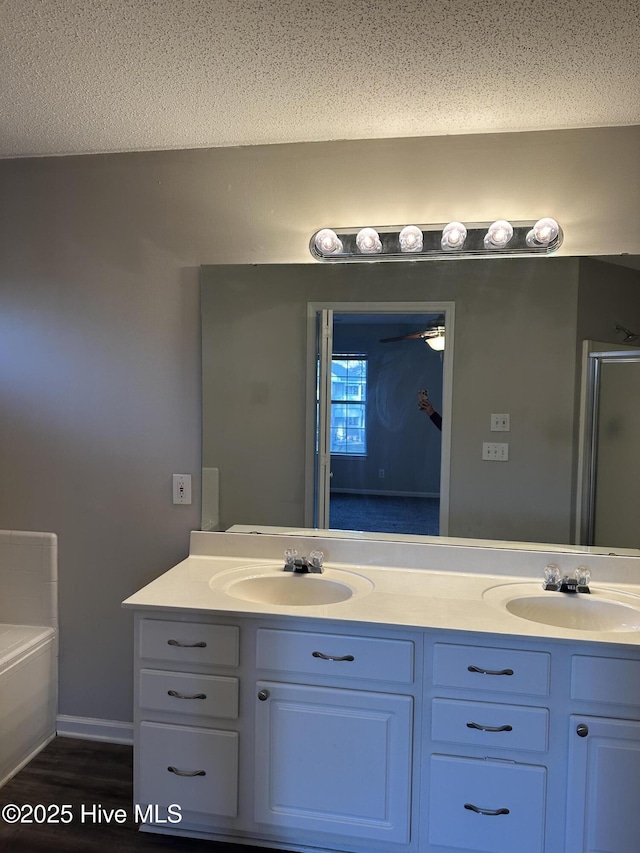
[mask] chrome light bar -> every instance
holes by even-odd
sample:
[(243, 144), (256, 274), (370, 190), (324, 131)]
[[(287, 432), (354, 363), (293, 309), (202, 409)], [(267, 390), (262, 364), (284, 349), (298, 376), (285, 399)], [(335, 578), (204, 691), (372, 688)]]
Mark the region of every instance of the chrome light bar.
[(556, 251), (563, 242), (563, 231), (555, 220), (546, 217), (535, 221), (520, 221), (511, 223), (505, 220), (497, 220), (491, 223), (466, 224), (454, 222), (444, 224), (350, 228), (321, 229), (313, 234), (309, 247), (313, 257), (321, 262), (388, 261), (442, 259), (459, 257), (547, 255)]

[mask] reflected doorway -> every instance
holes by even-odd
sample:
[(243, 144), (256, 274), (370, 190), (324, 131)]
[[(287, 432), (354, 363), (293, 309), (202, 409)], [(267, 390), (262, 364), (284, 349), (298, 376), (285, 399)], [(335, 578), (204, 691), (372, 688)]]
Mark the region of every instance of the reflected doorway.
[[(313, 376), (313, 394), (309, 394), (307, 424), (312, 433), (313, 464), (312, 527), (426, 535), (446, 534), (448, 519), (448, 464), (450, 425), (450, 394), (453, 306), (433, 303), (368, 305), (353, 306), (341, 304), (328, 307), (309, 305), (310, 329), (313, 325), (314, 348), (309, 350), (308, 377)], [(419, 334), (444, 323), (447, 339), (446, 351), (431, 348)], [(418, 407), (418, 391), (425, 388), (437, 414), (433, 419)], [(441, 430), (436, 423), (446, 411)]]

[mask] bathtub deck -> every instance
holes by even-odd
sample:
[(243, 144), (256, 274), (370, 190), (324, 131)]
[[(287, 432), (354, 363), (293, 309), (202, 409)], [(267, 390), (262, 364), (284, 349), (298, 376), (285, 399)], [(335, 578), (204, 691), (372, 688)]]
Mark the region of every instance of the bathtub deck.
[(0, 623), (0, 675), (9, 666), (15, 663), (26, 654), (36, 650), (56, 635), (54, 629), (47, 627), (16, 625)]

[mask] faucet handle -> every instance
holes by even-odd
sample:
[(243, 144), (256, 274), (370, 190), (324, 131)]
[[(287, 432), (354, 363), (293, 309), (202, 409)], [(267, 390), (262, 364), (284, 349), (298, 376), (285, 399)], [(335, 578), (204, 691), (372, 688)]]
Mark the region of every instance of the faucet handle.
[(311, 566), (315, 569), (322, 571), (324, 562), (324, 555), (322, 551), (318, 550), (312, 550), (309, 555), (309, 562)]
[(581, 566), (576, 569), (575, 573), (575, 577), (579, 587), (588, 587), (591, 579), (591, 573), (589, 569), (585, 566)]
[(555, 563), (551, 563), (546, 566), (544, 570), (545, 586), (552, 584), (557, 586), (561, 579), (561, 571), (559, 566)]
[(296, 549), (289, 548), (284, 551), (285, 566), (293, 566), (298, 556), (298, 553)]

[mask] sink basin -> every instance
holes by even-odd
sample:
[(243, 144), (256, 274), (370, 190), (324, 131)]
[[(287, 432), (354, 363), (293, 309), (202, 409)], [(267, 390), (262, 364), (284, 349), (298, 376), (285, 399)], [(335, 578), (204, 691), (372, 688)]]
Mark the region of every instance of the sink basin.
[(283, 575), (247, 578), (231, 584), (225, 591), (234, 597), (254, 602), (300, 606), (331, 604), (346, 600), (352, 597), (353, 591), (350, 587), (340, 582), (323, 579), (318, 580), (317, 576), (291, 574), (287, 576)]
[(297, 574), (266, 566), (260, 571), (252, 567), (224, 573), (211, 579), (210, 586), (215, 589), (220, 589), (231, 597), (255, 603), (286, 606), (314, 606), (335, 604), (372, 590), (373, 586), (367, 579), (354, 573), (335, 570), (327, 570), (322, 574)]
[(521, 618), (540, 623), (579, 630), (596, 631), (631, 631), (640, 629), (640, 613), (629, 605), (613, 601), (595, 599), (586, 596), (561, 594), (556, 598), (547, 593), (543, 595), (511, 599), (506, 604), (507, 611)]
[(533, 622), (569, 629), (591, 632), (627, 632), (640, 630), (640, 601), (633, 596), (612, 590), (592, 589), (592, 594), (571, 594), (543, 591), (539, 584), (515, 583), (493, 587), (484, 592), (484, 599), (517, 617)]

